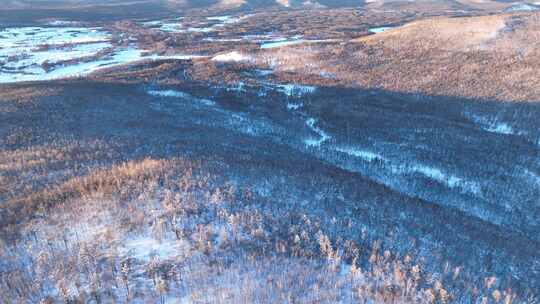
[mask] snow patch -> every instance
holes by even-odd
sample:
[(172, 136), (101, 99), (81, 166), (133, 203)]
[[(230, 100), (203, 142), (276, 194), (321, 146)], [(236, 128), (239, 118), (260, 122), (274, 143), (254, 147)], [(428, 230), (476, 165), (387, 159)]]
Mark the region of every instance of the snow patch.
[(215, 105), (215, 102), (210, 100), (206, 99), (197, 98), (187, 93), (175, 90), (149, 90), (148, 89), (147, 94), (154, 96), (160, 97), (175, 98), (180, 98), (187, 99), (199, 102), (209, 106)]
[(338, 147), (334, 149), (339, 152), (343, 153), (366, 160), (366, 161), (371, 162), (375, 160), (385, 160), (385, 158), (378, 154), (368, 151), (360, 149), (349, 147)]
[(183, 254), (185, 245), (180, 241), (173, 240), (159, 241), (153, 238), (144, 236), (125, 240), (121, 249), (121, 253), (130, 257), (146, 261), (151, 260), (155, 258), (163, 260), (173, 258)]
[(288, 103), (287, 105), (287, 109), (290, 110), (297, 110), (304, 105), (300, 103), (299, 104), (293, 103)]
[(521, 4), (516, 4), (509, 7), (504, 11), (510, 12), (523, 11), (536, 11), (540, 9), (540, 8), (535, 5), (528, 4), (524, 3), (519, 3)]
[(80, 24), (81, 23), (77, 21), (61, 20), (54, 20), (49, 22), (48, 21), (47, 25), (56, 26), (75, 26)]
[[(164, 32), (171, 33), (180, 32), (184, 32), (185, 30), (181, 22), (171, 21), (161, 21), (158, 20), (154, 21), (149, 21), (141, 23), (143, 27), (151, 28), (159, 30)], [(183, 18), (179, 18), (175, 20), (180, 20)]]
[(278, 85), (276, 86), (279, 91), (287, 95), (288, 96), (293, 96), (300, 97), (305, 95), (314, 93), (317, 89), (317, 87), (313, 86), (302, 85), (292, 84), (286, 84), (284, 85)]
[(453, 188), (457, 186), (461, 183), (462, 179), (451, 175), (449, 176), (441, 171), (441, 170), (437, 168), (420, 165), (416, 165), (412, 167), (412, 172), (416, 172), (435, 180), (446, 184), (450, 187)]
[(514, 134), (512, 127), (505, 123), (499, 123), (494, 125), (493, 125), (486, 128), (486, 130), (491, 132), (503, 134)]
[(459, 188), (463, 190), (477, 195), (480, 194), (480, 186), (473, 182), (466, 181), (459, 177), (449, 174), (448, 174), (437, 168), (423, 165), (416, 164), (409, 170), (414, 173), (418, 173), (443, 184), (451, 188)]
[(211, 59), (212, 61), (223, 62), (238, 62), (247, 61), (251, 60), (251, 57), (243, 54), (236, 51), (232, 51), (232, 52), (221, 54), (215, 56)]
[(285, 39), (286, 40), (281, 40), (277, 41), (262, 43), (260, 46), (261, 49), (269, 49), (278, 48), (291, 45), (300, 44), (306, 42), (306, 40), (298, 39), (287, 40)]
[(370, 33), (374, 33), (375, 34), (384, 32), (393, 28), (395, 27), (384, 26), (386, 27), (377, 27), (371, 28), (368, 30)]
[(505, 122), (501, 122), (496, 119), (481, 116), (473, 114), (468, 114), (473, 121), (481, 126), (481, 128), (489, 132), (502, 134), (507, 135), (511, 135), (516, 133), (511, 126)]
[(321, 146), (324, 142), (328, 141), (332, 137), (320, 128), (316, 126), (316, 119), (312, 118), (310, 118), (306, 120), (306, 125), (314, 132), (319, 135), (319, 138), (315, 139), (312, 138), (304, 140), (304, 143), (308, 146), (313, 147), (317, 147)]

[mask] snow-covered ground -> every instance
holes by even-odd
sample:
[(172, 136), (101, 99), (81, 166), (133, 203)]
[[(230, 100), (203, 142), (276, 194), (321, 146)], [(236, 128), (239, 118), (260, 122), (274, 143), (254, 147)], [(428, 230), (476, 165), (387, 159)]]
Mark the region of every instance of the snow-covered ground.
[(197, 26), (185, 26), (183, 22), (184, 18), (182, 17), (177, 18), (170, 20), (156, 20), (143, 22), (141, 23), (144, 27), (153, 28), (164, 32), (173, 33), (196, 32), (204, 33), (208, 33), (216, 30), (221, 27), (223, 27), (228, 24), (233, 24), (239, 21), (248, 17), (248, 15), (244, 16), (214, 16), (206, 17), (206, 22), (204, 21)]
[(183, 60), (192, 59), (201, 56), (183, 55), (152, 55), (148, 56), (144, 50), (139, 50), (135, 46), (121, 47), (114, 47), (111, 33), (99, 28), (69, 27), (20, 27), (18, 28), (6, 28), (0, 32), (0, 83), (9, 83), (27, 81), (41, 81), (84, 76), (101, 69), (130, 63), (143, 60), (161, 60), (170, 59)]

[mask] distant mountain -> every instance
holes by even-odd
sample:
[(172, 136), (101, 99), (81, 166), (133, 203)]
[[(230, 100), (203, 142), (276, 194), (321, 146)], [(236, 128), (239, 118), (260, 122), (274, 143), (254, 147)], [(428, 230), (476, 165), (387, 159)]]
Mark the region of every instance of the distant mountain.
[[(3, 9), (82, 9), (92, 7), (96, 7), (113, 14), (113, 8), (128, 7), (127, 11), (144, 10), (148, 7), (155, 12), (161, 8), (163, 12), (168, 10), (179, 11), (200, 10), (221, 11), (240, 10), (244, 11), (268, 9), (328, 8), (351, 7), (362, 7), (399, 10), (421, 7), (428, 10), (436, 10), (441, 8), (463, 10), (484, 10), (501, 11), (505, 10), (520, 11), (526, 11), (537, 10), (539, 7), (536, 0), (511, 2), (505, 0), (379, 0), (1, 0)], [(129, 12), (119, 12), (124, 15)]]
[(170, 7), (189, 9), (198, 8), (203, 8), (207, 9), (216, 8), (230, 9), (241, 8), (245, 9), (291, 7), (291, 8), (308, 7), (332, 7), (359, 6), (363, 4), (365, 0), (109, 0), (111, 1), (103, 0), (5, 0), (4, 6), (8, 8), (48, 8), (71, 7), (102, 6), (130, 5), (134, 4), (149, 3), (159, 4)]

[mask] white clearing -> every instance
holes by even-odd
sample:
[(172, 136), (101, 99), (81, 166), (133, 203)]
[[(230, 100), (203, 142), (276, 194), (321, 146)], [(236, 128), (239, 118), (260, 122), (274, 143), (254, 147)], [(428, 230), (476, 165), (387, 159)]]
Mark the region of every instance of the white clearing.
[(148, 261), (156, 258), (162, 260), (176, 257), (181, 255), (184, 253), (185, 245), (180, 241), (173, 240), (159, 241), (153, 238), (141, 236), (136, 238), (128, 239), (124, 241), (121, 251), (124, 255), (141, 260)]

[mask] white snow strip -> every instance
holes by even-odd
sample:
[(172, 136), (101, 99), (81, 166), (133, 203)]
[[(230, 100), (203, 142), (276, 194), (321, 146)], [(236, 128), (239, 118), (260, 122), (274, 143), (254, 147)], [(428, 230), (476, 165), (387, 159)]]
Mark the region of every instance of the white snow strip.
[(223, 62), (238, 62), (247, 61), (251, 60), (251, 57), (243, 54), (236, 51), (232, 51), (232, 52), (221, 54), (215, 56), (211, 59), (212, 61)]
[(412, 169), (413, 172), (416, 172), (435, 180), (446, 184), (450, 187), (453, 188), (459, 185), (462, 181), (462, 179), (454, 176), (445, 174), (441, 170), (437, 168), (420, 165), (415, 165)]
[(49, 22), (48, 21), (47, 25), (56, 26), (75, 26), (80, 24), (81, 23), (77, 21), (61, 20), (54, 20)]
[(278, 48), (291, 45), (300, 44), (306, 42), (306, 40), (298, 39), (296, 40), (286, 40), (278, 41), (263, 43), (260, 46), (261, 49), (269, 49)]
[(227, 15), (225, 16), (215, 16), (207, 17), (207, 20), (216, 21), (225, 22), (229, 21), (229, 23), (232, 19), (232, 17)]
[(284, 85), (277, 85), (278, 90), (285, 94), (289, 96), (293, 96), (300, 97), (307, 94), (311, 94), (315, 92), (318, 88), (314, 86), (301, 85), (293, 84), (286, 84)]
[(175, 90), (149, 90), (146, 92), (150, 95), (159, 97), (180, 98), (188, 99), (194, 101), (200, 102), (208, 106), (216, 105), (215, 104), (215, 102), (210, 100), (206, 99), (197, 98), (187, 93)]
[(368, 151), (360, 149), (349, 147), (338, 147), (334, 149), (339, 152), (363, 159), (369, 162), (371, 162), (375, 160), (385, 160), (385, 158), (378, 154)]
[(393, 28), (395, 27), (391, 27), (385, 26), (387, 27), (379, 27), (371, 28), (368, 30), (370, 33), (374, 33), (375, 34), (384, 32)]
[(511, 126), (505, 122), (501, 122), (494, 118), (483, 117), (478, 115), (472, 114), (467, 115), (476, 123), (480, 125), (481, 128), (489, 132), (503, 134), (508, 135), (515, 134), (515, 132)]
[(437, 168), (418, 164), (413, 166), (410, 170), (412, 172), (421, 174), (427, 177), (446, 185), (447, 187), (452, 188), (459, 188), (465, 191), (478, 195), (481, 193), (480, 187), (477, 183), (468, 181), (454, 175), (448, 174)]

